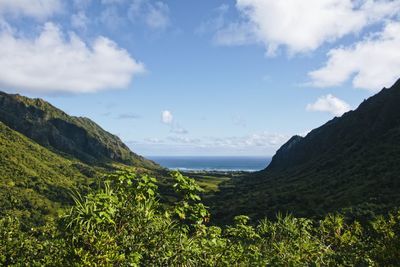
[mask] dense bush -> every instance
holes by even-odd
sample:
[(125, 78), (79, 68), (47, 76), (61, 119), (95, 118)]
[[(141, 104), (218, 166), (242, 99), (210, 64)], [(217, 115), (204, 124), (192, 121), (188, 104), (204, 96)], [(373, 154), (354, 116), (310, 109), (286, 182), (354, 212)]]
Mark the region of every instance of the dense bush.
[(400, 212), (390, 214), (386, 217), (379, 217), (364, 226), (357, 222), (346, 222), (343, 216), (337, 214), (328, 216), (321, 221), (278, 215), (275, 220), (264, 219), (254, 225), (247, 216), (237, 216), (233, 225), (222, 227), (208, 225), (210, 214), (198, 195), (201, 190), (195, 181), (176, 172), (172, 173), (175, 182), (174, 189), (180, 197), (173, 206), (161, 204), (158, 200), (156, 179), (145, 175), (138, 176), (124, 170), (107, 177), (97, 188), (85, 196), (75, 195), (75, 206), (56, 222), (37, 228), (27, 229), (14, 218), (8, 217), (0, 219), (0, 265), (101, 266), (279, 266), (346, 266), (350, 265), (373, 266), (396, 266), (400, 264)]

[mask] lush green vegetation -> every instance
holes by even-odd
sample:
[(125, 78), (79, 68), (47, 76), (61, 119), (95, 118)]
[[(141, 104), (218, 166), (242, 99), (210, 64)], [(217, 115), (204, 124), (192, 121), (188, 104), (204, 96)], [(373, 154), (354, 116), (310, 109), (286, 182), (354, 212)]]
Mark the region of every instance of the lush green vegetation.
[(208, 172), (198, 172), (194, 173), (186, 173), (184, 174), (190, 176), (195, 179), (198, 184), (204, 189), (204, 191), (210, 194), (219, 191), (221, 183), (229, 181), (233, 177), (235, 176), (235, 173), (228, 173)]
[[(86, 164), (76, 159), (52, 151), (36, 143), (32, 140), (17, 132), (0, 122), (0, 216), (12, 215), (17, 217), (22, 220), (24, 224), (35, 225), (44, 224), (46, 220), (50, 220), (58, 215), (60, 210), (73, 204), (73, 200), (70, 195), (72, 191), (87, 192), (93, 185), (96, 179), (113, 170), (125, 165), (114, 163), (105, 167), (94, 166)], [(141, 168), (128, 167), (139, 172), (145, 171)], [(166, 182), (163, 178), (162, 188), (166, 187)]]
[(68, 159), (52, 152), (6, 126), (0, 121), (0, 216), (12, 215), (16, 215), (24, 221), (36, 224), (44, 223), (47, 217), (53, 217), (57, 215), (59, 209), (63, 206), (73, 203), (69, 195), (70, 190), (84, 190), (97, 174), (97, 169), (76, 161)]
[(57, 216), (61, 209), (72, 205), (73, 201), (70, 195), (71, 191), (86, 192), (98, 176), (113, 170), (118, 166), (127, 165), (136, 170), (141, 171), (153, 170), (162, 171), (158, 165), (135, 154), (115, 136), (105, 131), (89, 119), (70, 116), (41, 99), (32, 99), (18, 95), (12, 95), (0, 92), (0, 216), (14, 215), (21, 219), (23, 223), (32, 225), (43, 224), (47, 220)]
[(379, 93), (365, 101), (356, 109), (330, 121), (324, 125), (312, 131), (305, 137), (294, 137), (279, 149), (268, 168), (260, 172), (241, 178), (237, 178), (220, 185), (223, 189), (209, 202), (217, 219), (226, 221), (228, 217), (232, 218), (236, 214), (248, 214), (253, 217), (260, 218), (267, 216), (272, 216), (277, 212), (289, 212), (301, 217), (321, 218), (328, 213), (339, 211), (344, 213), (349, 217), (367, 220), (379, 214), (384, 214), (400, 205), (400, 80), (392, 88), (383, 90)]
[[(267, 169), (254, 174), (238, 173), (192, 173), (194, 180), (176, 172), (169, 173), (155, 164), (134, 154), (116, 137), (106, 132), (93, 122), (84, 118), (71, 117), (42, 100), (0, 93), (0, 266), (354, 266), (400, 266), (400, 211), (395, 210), (400, 206), (400, 145), (400, 83), (364, 102), (357, 110), (335, 119), (303, 138), (294, 137), (280, 149)], [(152, 177), (156, 173), (159, 181)]]
[(385, 217), (378, 217), (362, 226), (358, 221), (348, 222), (340, 215), (330, 215), (319, 221), (280, 215), (274, 220), (264, 219), (255, 224), (250, 224), (248, 216), (236, 216), (234, 224), (222, 227), (208, 226), (210, 215), (198, 195), (201, 190), (195, 181), (176, 172), (171, 174), (175, 180), (174, 189), (179, 196), (175, 205), (166, 207), (159, 203), (155, 179), (146, 175), (136, 175), (123, 170), (100, 181), (97, 187), (84, 196), (75, 195), (75, 205), (60, 218), (45, 225), (28, 229), (15, 218), (7, 216), (0, 219), (0, 264), (8, 266), (12, 265), (61, 266), (191, 266), (282, 266), (344, 266), (353, 265), (376, 266), (396, 266), (400, 264), (400, 212), (394, 213)]
[(43, 146), (60, 154), (71, 157), (92, 165), (103, 165), (116, 162), (137, 167), (143, 167), (149, 169), (160, 169), (160, 166), (134, 153), (116, 136), (104, 130), (94, 122), (87, 118), (70, 116), (42, 99), (31, 99), (23, 96), (7, 94), (0, 91), (0, 121), (12, 129), (21, 133)]

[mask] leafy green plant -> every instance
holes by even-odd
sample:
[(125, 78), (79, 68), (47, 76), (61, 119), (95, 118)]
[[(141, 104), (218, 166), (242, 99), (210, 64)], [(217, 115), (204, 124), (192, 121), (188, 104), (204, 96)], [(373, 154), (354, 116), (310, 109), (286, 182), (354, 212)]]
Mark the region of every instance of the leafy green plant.
[(391, 213), (386, 217), (378, 217), (368, 223), (363, 225), (355, 221), (349, 222), (340, 214), (329, 215), (320, 221), (278, 214), (275, 220), (266, 219), (253, 224), (248, 216), (236, 216), (233, 224), (222, 227), (210, 226), (205, 222), (209, 215), (206, 207), (202, 205), (198, 192), (201, 191), (195, 181), (176, 172), (171, 173), (175, 180), (174, 188), (180, 196), (174, 206), (160, 205), (157, 190), (157, 180), (145, 174), (139, 175), (126, 170), (122, 170), (107, 176), (94, 188), (85, 195), (74, 194), (75, 205), (57, 221), (49, 220), (47, 224), (39, 227), (27, 228), (15, 217), (7, 216), (0, 219), (0, 265), (11, 266), (202, 266), (399, 266), (400, 230), (400, 212)]
[(175, 215), (180, 219), (186, 222), (199, 225), (208, 222), (210, 215), (207, 208), (204, 204), (200, 202), (201, 200), (199, 193), (204, 191), (196, 182), (195, 180), (188, 177), (184, 176), (179, 172), (175, 171), (170, 174), (174, 178), (175, 182), (173, 186), (176, 192), (179, 194), (180, 198), (175, 204), (174, 211)]

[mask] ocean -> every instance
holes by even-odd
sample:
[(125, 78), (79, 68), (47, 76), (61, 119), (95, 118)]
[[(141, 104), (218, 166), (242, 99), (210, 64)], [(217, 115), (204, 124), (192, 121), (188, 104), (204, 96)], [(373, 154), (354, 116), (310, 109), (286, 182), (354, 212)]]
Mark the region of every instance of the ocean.
[(267, 167), (271, 160), (271, 157), (252, 157), (248, 156), (244, 157), (234, 156), (236, 157), (220, 156), (152, 156), (146, 158), (148, 158), (156, 162), (162, 166), (169, 169), (179, 170), (186, 171), (245, 171), (252, 172), (261, 170)]

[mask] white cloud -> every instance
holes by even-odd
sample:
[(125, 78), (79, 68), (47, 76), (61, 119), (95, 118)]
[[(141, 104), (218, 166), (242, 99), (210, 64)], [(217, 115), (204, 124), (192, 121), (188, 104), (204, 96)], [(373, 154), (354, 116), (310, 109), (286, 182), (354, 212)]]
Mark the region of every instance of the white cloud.
[(145, 20), (147, 25), (152, 28), (157, 29), (161, 29), (166, 27), (169, 23), (169, 10), (168, 5), (165, 4), (161, 2), (157, 2), (153, 5), (149, 6), (148, 15), (147, 13), (146, 18)]
[(92, 0), (73, 0), (73, 7), (74, 7), (79, 10), (83, 10), (85, 9), (91, 4)]
[(165, 111), (162, 111), (161, 116), (161, 121), (166, 124), (172, 124), (173, 120), (173, 116), (171, 112), (172, 111), (167, 110), (163, 110)]
[(281, 134), (277, 134), (264, 132), (242, 136), (220, 137), (192, 137), (175, 135), (164, 138), (147, 138), (142, 141), (131, 141), (127, 144), (131, 144), (136, 151), (141, 150), (146, 151), (146, 154), (160, 155), (164, 154), (169, 156), (173, 150), (175, 154), (188, 155), (190, 154), (201, 155), (273, 155), (279, 147), (287, 141), (290, 136)]
[(170, 132), (176, 134), (187, 134), (188, 132), (185, 128), (181, 127), (179, 123), (175, 121), (174, 117), (171, 111), (167, 110), (163, 110), (161, 114), (161, 119), (162, 123), (169, 125), (170, 129)]
[(225, 4), (223, 4), (213, 10), (212, 11), (212, 16), (208, 19), (202, 22), (199, 26), (195, 31), (198, 34), (204, 34), (211, 31), (213, 32), (218, 30), (224, 26), (226, 22), (225, 17), (226, 14), (229, 10), (229, 5)]
[(143, 141), (145, 141), (145, 143), (156, 144), (160, 144), (164, 143), (164, 140), (162, 140), (158, 138), (147, 138)]
[(180, 134), (187, 134), (188, 132), (185, 128), (181, 127), (178, 123), (175, 123), (171, 125), (170, 133), (171, 131), (171, 133)]
[(126, 19), (124, 18), (123, 14), (121, 14), (117, 7), (113, 5), (109, 5), (104, 9), (102, 11), (99, 18), (102, 23), (110, 29), (112, 30), (116, 30), (120, 27), (124, 25), (126, 23)]
[(18, 37), (7, 31), (0, 32), (0, 87), (4, 89), (32, 91), (30, 92), (54, 93), (61, 92), (84, 93), (110, 89), (127, 87), (130, 83), (133, 75), (140, 73), (145, 70), (143, 65), (132, 58), (126, 50), (120, 48), (112, 41), (104, 37), (99, 37), (89, 46), (73, 33), (70, 33), (69, 38), (65, 39), (60, 29), (52, 23), (46, 23), (40, 35), (34, 39), (29, 39)]
[(164, 29), (169, 25), (170, 21), (169, 12), (169, 8), (167, 4), (160, 1), (153, 2), (148, 0), (133, 0), (129, 8), (128, 12), (128, 16), (134, 23), (138, 19), (143, 20), (145, 24), (149, 27), (153, 29)]
[(276, 147), (282, 145), (287, 139), (286, 135), (264, 132), (259, 133), (255, 133), (250, 135), (237, 137), (216, 138), (212, 139), (212, 146), (222, 147), (242, 148), (261, 147)]
[(90, 21), (83, 11), (79, 11), (78, 13), (72, 15), (71, 18), (71, 26), (77, 29), (79, 29), (86, 30), (87, 26), (87, 25), (89, 22)]
[(276, 147), (276, 148), (283, 144), (288, 138), (288, 136), (282, 134), (278, 134), (265, 132), (256, 133), (244, 136), (218, 137), (214, 137), (194, 138), (178, 136), (171, 136), (166, 139), (172, 141), (176, 143), (187, 144), (204, 147), (224, 148), (241, 149), (250, 149), (256, 147), (263, 147), (265, 148)]
[(356, 33), (367, 26), (398, 14), (400, 10), (400, 0), (309, 0), (305, 1), (293, 0), (236, 0), (236, 7), (244, 19), (240, 21), (228, 24), (218, 30), (215, 36), (217, 42), (228, 45), (237, 44), (245, 44), (249, 42), (257, 42), (265, 45), (268, 55), (274, 55), (279, 47), (286, 47), (290, 54), (313, 51), (326, 42), (332, 42), (348, 34)]
[(249, 24), (241, 23), (230, 23), (217, 31), (214, 36), (213, 39), (214, 42), (220, 45), (245, 45), (253, 43), (258, 43), (259, 41), (251, 30), (251, 26)]
[(6, 15), (19, 16), (21, 15), (31, 17), (38, 19), (44, 19), (60, 11), (62, 7), (62, 4), (60, 0), (0, 0), (0, 14)]
[(0, 32), (6, 32), (11, 33), (15, 32), (15, 28), (14, 28), (6, 21), (2, 18), (0, 16)]
[(328, 54), (328, 60), (325, 66), (309, 73), (313, 85), (319, 87), (326, 87), (339, 85), (352, 78), (353, 87), (376, 91), (393, 84), (400, 76), (400, 22), (392, 22), (387, 24), (383, 31), (375, 36), (371, 36), (349, 47), (344, 47), (331, 50)]
[(306, 108), (307, 111), (313, 111), (328, 112), (336, 116), (340, 116), (351, 109), (349, 104), (348, 104), (342, 100), (330, 94), (328, 94), (328, 95), (320, 97), (316, 102), (312, 104), (308, 104)]
[(194, 145), (200, 144), (201, 140), (201, 139), (196, 138), (192, 138), (179, 136), (170, 136), (166, 139), (175, 143), (185, 144), (189, 144)]

